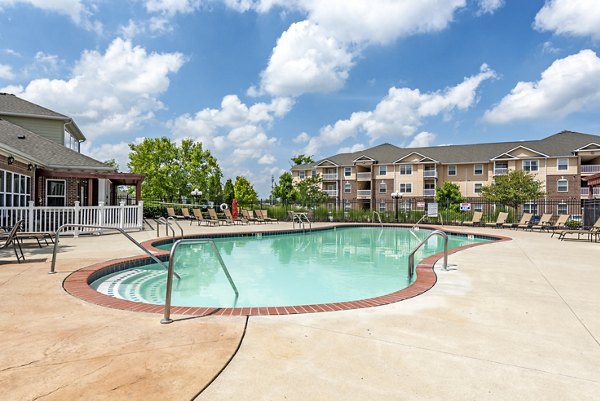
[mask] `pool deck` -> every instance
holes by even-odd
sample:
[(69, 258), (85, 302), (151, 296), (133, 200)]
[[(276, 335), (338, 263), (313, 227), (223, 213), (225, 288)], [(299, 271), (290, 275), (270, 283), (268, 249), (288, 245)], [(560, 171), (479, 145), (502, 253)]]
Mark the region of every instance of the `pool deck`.
[[(427, 293), (397, 303), (365, 309), (281, 316), (209, 316), (198, 318), (183, 316), (170, 325), (160, 325), (160, 314), (125, 311), (95, 305), (69, 295), (62, 289), (62, 281), (74, 270), (109, 259), (143, 254), (119, 234), (61, 239), (56, 274), (49, 275), (52, 247), (26, 246), (26, 263), (18, 264), (10, 251), (0, 252), (0, 386), (3, 400), (392, 400), (597, 400), (600, 393), (600, 244), (583, 241), (560, 241), (546, 233), (476, 228), (447, 227), (452, 230), (509, 236), (512, 240), (467, 249), (448, 256), (454, 270), (444, 271), (436, 267), (438, 281)], [(188, 234), (215, 232), (290, 229), (289, 223), (212, 228), (182, 225)], [(131, 233), (139, 242), (157, 237), (155, 230)]]

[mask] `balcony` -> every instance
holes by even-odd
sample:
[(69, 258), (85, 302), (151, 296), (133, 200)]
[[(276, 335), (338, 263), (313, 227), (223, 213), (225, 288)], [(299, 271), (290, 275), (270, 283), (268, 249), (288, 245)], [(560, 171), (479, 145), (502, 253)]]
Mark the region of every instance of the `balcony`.
[(336, 189), (326, 189), (322, 191), (324, 192), (330, 197), (337, 197), (338, 195), (338, 190)]
[(600, 165), (581, 165), (581, 174), (593, 174), (600, 173)]
[(338, 179), (338, 174), (336, 173), (326, 173), (322, 175), (323, 182), (324, 181), (334, 181)]
[(427, 197), (435, 197), (436, 195), (436, 190), (434, 189), (424, 189), (424, 196)]
[(370, 199), (371, 197), (371, 190), (357, 190), (357, 199)]
[(360, 172), (362, 173), (357, 173), (357, 180), (360, 181), (370, 181), (372, 176), (371, 177), (371, 172)]
[(424, 170), (424, 172), (423, 174), (425, 178), (437, 178), (437, 170)]
[(494, 170), (494, 175), (498, 176), (507, 175), (509, 170), (508, 169), (507, 167), (495, 167)]
[[(582, 186), (580, 194), (582, 198), (583, 197), (587, 198), (589, 195), (589, 188), (587, 187), (583, 187)], [(594, 187), (593, 190), (593, 197), (600, 196), (600, 187)]]

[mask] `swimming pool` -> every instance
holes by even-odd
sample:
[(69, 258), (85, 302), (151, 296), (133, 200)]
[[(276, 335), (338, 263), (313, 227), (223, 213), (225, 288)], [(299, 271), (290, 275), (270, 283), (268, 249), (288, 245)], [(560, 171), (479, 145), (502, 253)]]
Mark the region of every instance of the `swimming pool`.
[[(426, 230), (413, 231), (391, 227), (345, 227), (302, 233), (290, 233), (275, 235), (260, 234), (240, 237), (214, 238), (215, 243), (239, 291), (239, 298), (235, 296), (209, 245), (182, 245), (178, 250), (175, 262), (175, 269), (182, 279), (174, 281), (172, 304), (184, 307), (241, 308), (341, 303), (383, 296), (405, 288), (413, 282), (408, 274), (407, 255), (432, 231)], [(165, 300), (166, 272), (159, 264), (149, 263), (100, 277), (89, 285), (103, 294), (122, 299), (150, 304), (163, 305)], [(433, 236), (416, 254), (416, 261), (443, 250), (443, 240)], [(449, 249), (490, 240), (466, 235), (449, 235)], [(167, 251), (172, 244), (168, 243), (158, 247)]]

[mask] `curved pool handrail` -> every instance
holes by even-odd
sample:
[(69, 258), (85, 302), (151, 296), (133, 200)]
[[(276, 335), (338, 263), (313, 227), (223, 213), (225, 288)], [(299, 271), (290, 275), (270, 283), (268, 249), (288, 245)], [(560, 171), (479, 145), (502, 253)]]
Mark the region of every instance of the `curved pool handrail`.
[[(102, 230), (116, 230), (122, 234), (153, 259), (157, 263), (167, 270), (168, 270), (167, 266), (158, 258), (145, 248), (136, 240), (127, 233), (121, 228), (104, 226), (96, 225), (92, 225), (71, 223), (67, 223), (62, 225), (56, 230), (54, 243), (53, 254), (50, 271), (49, 270), (48, 274), (52, 274), (56, 273), (55, 269), (57, 254), (57, 250), (59, 242), (59, 235), (66, 227), (83, 228), (94, 228)], [(180, 280), (180, 276), (174, 271), (175, 276)]]
[[(167, 223), (168, 225), (168, 221), (171, 220), (177, 225), (180, 231), (180, 238), (183, 239), (184, 235), (184, 234), (183, 230), (181, 226), (174, 217), (171, 216), (167, 218)], [(173, 237), (175, 237), (175, 233), (173, 229)], [(170, 224), (169, 225), (170, 227)]]
[(425, 239), (421, 241), (409, 255), (408, 260), (409, 276), (411, 279), (414, 274), (415, 267), (414, 262), (414, 256), (417, 251), (422, 246), (433, 236), (438, 235), (444, 238), (444, 252), (443, 269), (448, 271), (448, 266), (447, 262), (448, 256), (448, 235), (444, 232), (440, 230), (435, 230), (428, 235)]
[(374, 217), (374, 216), (378, 216), (377, 217), (381, 226), (382, 228), (383, 226), (383, 225), (380, 215), (381, 214), (377, 211), (373, 211), (372, 214), (372, 221), (375, 222)]
[(164, 315), (160, 322), (163, 324), (168, 324), (174, 322), (170, 317), (172, 290), (173, 281), (172, 277), (174, 273), (174, 265), (175, 255), (179, 246), (182, 244), (189, 244), (210, 243), (213, 250), (235, 294), (235, 298), (237, 299), (239, 295), (238, 291), (215, 243), (213, 239), (180, 239), (174, 243), (170, 251), (169, 264), (167, 272), (167, 281), (165, 301)]
[(156, 219), (157, 225), (157, 237), (160, 237), (160, 225), (163, 224), (165, 225), (165, 229), (167, 237), (169, 234), (169, 229), (171, 230), (173, 234), (173, 239), (175, 236), (175, 232), (168, 222), (165, 217), (158, 217), (160, 218)]

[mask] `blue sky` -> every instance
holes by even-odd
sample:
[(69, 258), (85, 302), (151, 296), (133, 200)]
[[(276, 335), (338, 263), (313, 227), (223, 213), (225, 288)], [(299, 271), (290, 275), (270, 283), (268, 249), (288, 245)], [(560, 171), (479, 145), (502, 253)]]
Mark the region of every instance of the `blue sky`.
[(75, 118), (87, 137), (81, 151), (100, 160), (115, 158), (126, 172), (128, 145), (146, 137), (165, 136), (177, 141), (187, 137), (200, 141), (216, 156), (227, 179), (244, 174), (264, 198), (270, 193), (272, 174), (276, 179), (290, 167), (290, 157), (301, 153), (320, 158), (346, 151), (355, 151), (386, 142), (402, 146), (428, 146), (541, 138), (566, 129), (600, 135), (600, 8), (595, 0), (136, 0), (129, 2), (102, 0), (0, 0), (0, 89)]

